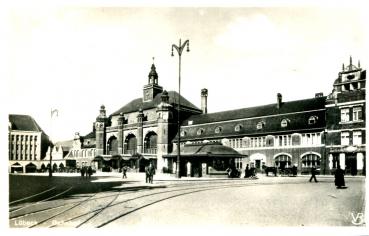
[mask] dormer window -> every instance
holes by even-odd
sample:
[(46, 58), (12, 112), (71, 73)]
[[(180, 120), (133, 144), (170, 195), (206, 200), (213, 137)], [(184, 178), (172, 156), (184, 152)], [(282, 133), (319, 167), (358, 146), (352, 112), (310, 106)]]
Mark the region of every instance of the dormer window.
[(188, 125), (192, 125), (193, 123), (192, 119), (191, 121), (190, 119), (188, 122)]
[(308, 122), (309, 125), (312, 125), (317, 123), (318, 117), (316, 116), (310, 116)]
[(236, 125), (234, 130), (237, 132), (239, 132), (242, 128), (243, 126), (241, 124), (237, 124), (239, 125)]
[(219, 126), (215, 128), (215, 133), (218, 134), (222, 131), (222, 127), (220, 126)]
[(264, 128), (265, 124), (265, 122), (261, 121), (259, 122), (258, 122), (256, 127), (258, 131), (259, 130), (260, 130)]
[(283, 119), (281, 122), (281, 127), (283, 128), (288, 127), (289, 123), (290, 123), (289, 119)]
[(181, 138), (182, 137), (186, 136), (187, 132), (184, 130), (183, 129), (180, 133)]
[(202, 128), (201, 128), (197, 130), (197, 135), (202, 135), (203, 134), (205, 130)]

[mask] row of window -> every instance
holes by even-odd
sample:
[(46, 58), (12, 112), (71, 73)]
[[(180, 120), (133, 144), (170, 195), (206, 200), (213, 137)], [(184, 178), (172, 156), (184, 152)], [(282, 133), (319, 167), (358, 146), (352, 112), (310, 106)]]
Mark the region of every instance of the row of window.
[(361, 145), (362, 143), (362, 131), (353, 131), (352, 134), (352, 140), (351, 137), (351, 132), (349, 131), (345, 131), (341, 132), (341, 145)]
[[(304, 155), (301, 159), (301, 167), (304, 168), (311, 168), (314, 166), (319, 169), (321, 164), (321, 159), (318, 155), (314, 154), (306, 154), (308, 155)], [(279, 168), (287, 168), (292, 167), (293, 163), (292, 164), (292, 159), (290, 156), (282, 154), (274, 158), (274, 165)], [(261, 168), (263, 164), (264, 166), (266, 162), (255, 161), (255, 166), (254, 163), (251, 163), (251, 167)], [(242, 169), (242, 159), (237, 158), (235, 161), (236, 165), (236, 167)]]
[[(318, 118), (317, 116), (310, 116), (308, 120), (308, 124), (311, 125), (315, 124), (317, 122)], [(282, 119), (280, 126), (283, 128), (288, 127), (291, 121), (288, 119)], [(260, 130), (264, 128), (266, 124), (265, 121), (261, 121), (257, 123), (256, 128), (258, 130)], [(215, 126), (214, 132), (215, 134), (219, 134), (221, 133), (223, 129), (222, 126), (217, 126), (216, 128)], [(237, 124), (234, 128), (234, 131), (238, 132), (242, 130), (243, 126), (241, 124)], [(199, 136), (205, 133), (205, 129), (203, 128), (199, 128), (196, 133)], [(183, 137), (186, 136), (188, 131), (182, 130), (180, 134), (182, 138)]]
[(96, 156), (96, 149), (86, 149), (84, 150), (71, 150), (68, 155), (68, 157), (92, 157)]
[(34, 139), (35, 143), (37, 141), (37, 137), (39, 136), (31, 135), (11, 135), (11, 140), (14, 141), (33, 141)]
[(282, 135), (270, 136), (272, 135), (257, 137), (246, 137), (242, 138), (228, 139), (229, 142), (225, 142), (225, 145), (229, 146), (233, 148), (247, 148), (270, 147), (274, 147), (295, 146), (299, 145), (306, 146), (310, 146), (321, 145), (321, 133), (306, 133), (299, 135), (300, 134), (292, 135)]
[(37, 160), (37, 154), (35, 153), (29, 153), (15, 152), (13, 151), (10, 156), (10, 160)]
[[(362, 119), (362, 106), (356, 106), (358, 107), (346, 108), (342, 108), (341, 111), (341, 122), (359, 121), (363, 120)], [(350, 117), (350, 113), (352, 114)]]

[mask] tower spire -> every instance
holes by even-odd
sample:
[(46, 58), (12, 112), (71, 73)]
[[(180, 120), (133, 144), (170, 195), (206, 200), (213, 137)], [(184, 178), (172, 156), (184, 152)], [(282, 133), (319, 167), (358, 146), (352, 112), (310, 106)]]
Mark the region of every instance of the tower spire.
[(360, 60), (358, 60), (358, 68), (360, 68)]

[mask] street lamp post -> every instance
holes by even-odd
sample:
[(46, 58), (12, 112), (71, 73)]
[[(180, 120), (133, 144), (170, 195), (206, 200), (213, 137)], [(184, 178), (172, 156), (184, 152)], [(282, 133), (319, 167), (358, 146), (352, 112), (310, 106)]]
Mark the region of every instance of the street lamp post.
[(180, 128), (180, 94), (181, 74), (181, 57), (183, 50), (187, 44), (187, 52), (189, 52), (189, 40), (186, 40), (182, 45), (181, 42), (181, 38), (179, 41), (179, 46), (172, 44), (172, 52), (171, 56), (174, 56), (173, 49), (173, 48), (176, 49), (177, 52), (179, 57), (179, 70), (178, 97), (178, 106), (177, 123), (178, 135), (177, 154), (177, 167), (176, 165), (177, 171), (177, 177), (179, 178), (181, 177), (180, 172)]
[(52, 177), (52, 153), (54, 144), (53, 143), (53, 126), (52, 121), (53, 123), (53, 117), (56, 112), (56, 116), (58, 116), (58, 110), (56, 109), (51, 109), (51, 115), (50, 120), (51, 124), (50, 125), (51, 127), (49, 139), (50, 143), (50, 155), (49, 166), (50, 164), (49, 171), (49, 177)]

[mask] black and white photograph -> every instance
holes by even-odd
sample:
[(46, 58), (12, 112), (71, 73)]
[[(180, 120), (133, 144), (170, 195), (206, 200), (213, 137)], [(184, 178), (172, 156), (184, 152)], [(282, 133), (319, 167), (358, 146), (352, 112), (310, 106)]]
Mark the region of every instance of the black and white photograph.
[(2, 213), (8, 230), (22, 229), (25, 234), (29, 228), (57, 230), (74, 228), (132, 230), (155, 229), (159, 232), (176, 233), (184, 228), (206, 228), (205, 234), (217, 233), (216, 228), (238, 229), (241, 233), (253, 228), (256, 235), (262, 232), (279, 235), (283, 231), (295, 230), (324, 229), (327, 234), (338, 227), (347, 234), (363, 234), (366, 230), (366, 70), (369, 66), (368, 51), (367, 9), (362, 1), (345, 1), (340, 4), (273, 4), (269, 1), (247, 4), (234, 3), (212, 4), (152, 4), (108, 4), (98, 0), (98, 4), (85, 5), (49, 4), (45, 3), (7, 4), (5, 12), (5, 90), (3, 99), (8, 126), (2, 131), (7, 158), (3, 158), (4, 199), (6, 206)]

